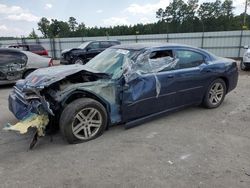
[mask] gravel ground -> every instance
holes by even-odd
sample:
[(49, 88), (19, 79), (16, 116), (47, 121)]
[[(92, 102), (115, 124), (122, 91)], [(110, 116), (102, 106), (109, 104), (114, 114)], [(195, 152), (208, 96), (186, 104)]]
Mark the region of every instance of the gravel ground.
[(7, 132), (2, 130), (6, 122), (13, 123), (17, 121), (8, 110), (7, 96), (12, 86), (1, 87), (0, 94), (0, 187), (109, 187), (181, 187), (185, 188), (190, 187), (209, 187), (231, 188), (250, 187), (250, 72), (241, 72), (237, 89), (228, 94), (223, 104), (217, 109), (209, 110), (198, 107), (192, 107), (128, 130), (124, 130), (122, 126), (112, 127), (97, 139), (86, 143), (75, 145), (68, 145), (61, 137), (59, 133), (53, 137), (53, 142), (50, 142), (50, 137), (42, 137), (34, 150), (28, 152), (28, 147), (32, 134), (20, 135), (14, 132)]

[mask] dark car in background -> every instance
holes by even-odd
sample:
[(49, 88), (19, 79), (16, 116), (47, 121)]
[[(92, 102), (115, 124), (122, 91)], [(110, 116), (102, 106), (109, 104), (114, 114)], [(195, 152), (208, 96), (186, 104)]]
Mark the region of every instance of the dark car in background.
[(14, 44), (7, 47), (11, 48), (15, 48), (25, 51), (29, 51), (38, 55), (44, 56), (48, 56), (48, 52), (42, 45), (38, 44)]
[(119, 45), (121, 43), (118, 41), (88, 41), (83, 43), (79, 46), (80, 47), (69, 49), (65, 49), (67, 50), (62, 51), (61, 55), (61, 59), (60, 63), (63, 64), (85, 64), (91, 59), (106, 49), (110, 47), (115, 45)]
[(22, 119), (32, 113), (48, 118), (42, 126), (47, 126), (47, 122), (54, 127), (59, 124), (62, 135), (66, 138), (69, 143), (74, 143), (91, 140), (102, 134), (107, 127), (111, 125), (122, 124), (127, 128), (146, 121), (154, 117), (192, 105), (197, 105), (202, 104), (208, 108), (216, 108), (220, 106), (226, 95), (236, 87), (238, 79), (238, 70), (236, 62), (234, 60), (218, 57), (204, 50), (189, 46), (177, 44), (143, 44), (119, 45), (107, 49), (88, 62), (85, 66), (77, 64), (73, 65), (53, 67), (38, 70), (29, 75), (25, 80), (20, 80), (14, 88), (9, 97), (9, 108), (18, 119)]

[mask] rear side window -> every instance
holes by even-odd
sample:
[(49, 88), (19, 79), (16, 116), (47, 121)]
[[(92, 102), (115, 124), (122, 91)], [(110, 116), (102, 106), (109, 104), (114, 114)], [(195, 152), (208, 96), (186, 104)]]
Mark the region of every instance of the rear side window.
[(88, 45), (88, 48), (92, 50), (99, 49), (100, 47), (99, 42), (92, 42), (92, 43)]
[(107, 42), (103, 41), (105, 42), (100, 42), (100, 47), (103, 48), (108, 48), (112, 46), (113, 45), (109, 42)]
[(118, 41), (111, 41), (110, 44), (111, 42), (111, 46), (122, 44)]
[(176, 50), (176, 57), (178, 60), (177, 64), (176, 65), (176, 69), (181, 69), (195, 67), (201, 65), (204, 61), (205, 57), (201, 54), (197, 52), (186, 50)]
[(23, 64), (27, 62), (27, 56), (25, 54), (16, 52), (0, 52), (0, 65), (7, 64), (15, 63), (18, 64)]
[(29, 48), (30, 51), (41, 51), (46, 50), (40, 45), (30, 45)]

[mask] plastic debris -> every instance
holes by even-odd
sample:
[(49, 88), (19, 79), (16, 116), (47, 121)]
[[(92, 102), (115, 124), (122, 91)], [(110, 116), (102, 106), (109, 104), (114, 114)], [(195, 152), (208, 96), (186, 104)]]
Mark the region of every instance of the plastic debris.
[(40, 115), (31, 113), (27, 118), (26, 118), (22, 120), (14, 125), (12, 125), (8, 123), (6, 127), (4, 127), (4, 130), (18, 131), (20, 134), (24, 134), (27, 133), (29, 127), (32, 127), (37, 129), (37, 132), (38, 136), (44, 136), (45, 134), (45, 129), (49, 122), (49, 120), (48, 115), (44, 114)]

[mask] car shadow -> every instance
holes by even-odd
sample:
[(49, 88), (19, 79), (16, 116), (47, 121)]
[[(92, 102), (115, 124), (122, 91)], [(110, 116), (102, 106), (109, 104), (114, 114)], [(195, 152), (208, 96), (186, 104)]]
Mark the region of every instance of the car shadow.
[(12, 88), (15, 84), (13, 82), (12, 84), (8, 84), (0, 85), (0, 89), (8, 89)]

